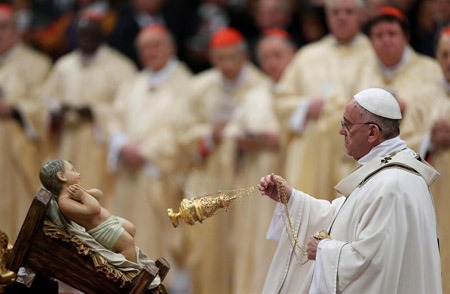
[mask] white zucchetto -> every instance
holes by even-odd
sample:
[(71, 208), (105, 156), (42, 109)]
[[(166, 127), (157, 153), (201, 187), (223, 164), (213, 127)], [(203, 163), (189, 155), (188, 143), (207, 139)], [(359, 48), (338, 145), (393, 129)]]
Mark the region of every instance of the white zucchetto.
[(380, 88), (370, 88), (357, 93), (354, 97), (358, 104), (365, 109), (370, 112), (381, 117), (392, 119), (401, 119), (402, 117), (399, 104), (395, 97), (392, 94), (385, 90)]

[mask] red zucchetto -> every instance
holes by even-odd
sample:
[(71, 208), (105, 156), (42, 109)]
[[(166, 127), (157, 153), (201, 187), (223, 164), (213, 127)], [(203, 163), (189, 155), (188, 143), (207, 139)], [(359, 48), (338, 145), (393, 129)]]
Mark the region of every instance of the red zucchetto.
[(232, 28), (224, 28), (215, 32), (212, 37), (209, 44), (210, 48), (216, 49), (217, 48), (225, 47), (235, 45), (243, 41), (244, 39), (243, 35), (237, 30)]
[(376, 11), (376, 16), (385, 16), (387, 15), (392, 16), (398, 19), (403, 22), (407, 20), (406, 19), (403, 13), (399, 10), (393, 7), (389, 6), (384, 6), (386, 7), (382, 7)]
[(283, 30), (279, 29), (268, 29), (264, 31), (263, 34), (266, 37), (275, 37), (287, 40), (290, 40), (291, 38), (290, 34)]

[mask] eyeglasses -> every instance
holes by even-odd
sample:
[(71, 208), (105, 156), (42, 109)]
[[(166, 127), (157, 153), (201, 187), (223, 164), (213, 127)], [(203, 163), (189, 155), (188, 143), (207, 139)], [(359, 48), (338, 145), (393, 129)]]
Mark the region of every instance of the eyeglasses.
[(353, 123), (342, 120), (341, 121), (341, 127), (349, 133), (351, 133), (351, 130), (352, 126), (357, 125), (365, 125), (372, 124), (376, 125), (379, 129), (380, 131), (382, 130), (380, 126), (377, 123), (371, 122)]

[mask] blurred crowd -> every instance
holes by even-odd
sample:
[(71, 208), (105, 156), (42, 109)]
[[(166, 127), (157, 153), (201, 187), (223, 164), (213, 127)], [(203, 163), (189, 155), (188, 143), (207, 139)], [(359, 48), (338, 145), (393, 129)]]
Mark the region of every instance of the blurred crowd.
[(182, 199), (257, 184), (261, 176), (272, 172), (283, 175), (294, 187), (319, 198), (332, 201), (337, 195), (333, 187), (357, 165), (345, 152), (344, 139), (338, 132), (360, 122), (343, 121), (344, 106), (359, 90), (375, 87), (387, 89), (398, 99), (402, 110), (401, 137), (440, 172), (441, 177), (432, 187), (438, 222), (444, 286), (444, 292), (450, 292), (450, 232), (445, 228), (450, 224), (448, 192), (450, 188), (450, 27), (450, 0), (172, 0), (97, 1), (93, 0), (11, 0), (0, 5), (0, 226), (14, 242), (33, 197), (40, 187), (38, 173), (41, 165), (50, 158), (68, 159), (78, 168), (83, 187), (103, 189), (102, 206), (136, 224), (136, 245), (153, 258), (166, 257), (172, 267), (166, 282), (170, 293), (261, 293), (276, 245), (265, 237), (275, 206), (273, 201), (256, 195), (242, 201), (232, 209), (192, 227), (183, 224), (175, 230), (167, 215), (167, 208), (177, 209)]

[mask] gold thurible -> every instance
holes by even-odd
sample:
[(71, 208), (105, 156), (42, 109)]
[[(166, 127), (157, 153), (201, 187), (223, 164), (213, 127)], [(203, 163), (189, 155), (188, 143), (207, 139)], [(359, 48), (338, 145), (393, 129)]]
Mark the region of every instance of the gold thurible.
[(190, 198), (186, 198), (181, 201), (178, 213), (174, 213), (170, 207), (168, 210), (168, 214), (174, 227), (178, 227), (179, 223), (179, 219), (182, 219), (186, 224), (193, 225), (197, 222), (201, 223), (206, 219), (222, 211), (227, 209), (238, 200), (251, 194), (259, 188), (259, 184), (248, 188), (225, 191), (220, 191), (216, 193), (200, 197)]

